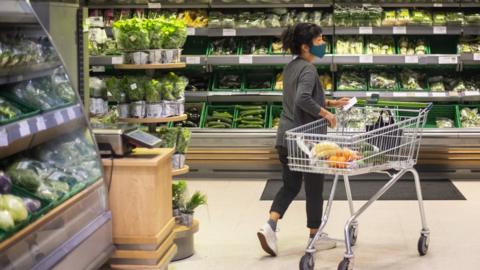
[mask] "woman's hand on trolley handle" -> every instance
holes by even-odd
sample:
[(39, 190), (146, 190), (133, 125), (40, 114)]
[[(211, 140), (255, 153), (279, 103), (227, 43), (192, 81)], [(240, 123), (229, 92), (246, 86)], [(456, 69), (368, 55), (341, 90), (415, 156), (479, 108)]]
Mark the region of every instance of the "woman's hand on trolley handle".
[(320, 116), (328, 121), (329, 125), (331, 128), (335, 128), (336, 126), (336, 119), (335, 115), (331, 113), (327, 110), (323, 108), (322, 108), (320, 112)]

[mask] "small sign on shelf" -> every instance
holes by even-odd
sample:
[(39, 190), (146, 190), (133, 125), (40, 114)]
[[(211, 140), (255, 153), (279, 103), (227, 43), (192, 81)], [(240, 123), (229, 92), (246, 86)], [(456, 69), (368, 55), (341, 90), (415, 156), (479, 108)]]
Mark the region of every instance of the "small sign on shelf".
[(373, 28), (371, 27), (359, 27), (359, 34), (373, 34)]
[(398, 27), (393, 27), (393, 34), (407, 34), (407, 28), (404, 26), (396, 26)]
[(447, 34), (447, 27), (445, 26), (434, 26), (433, 29), (433, 34)]
[(239, 64), (253, 64), (253, 56), (251, 55), (241, 55), (243, 56), (239, 56)]
[(222, 31), (222, 35), (225, 36), (236, 36), (236, 29), (223, 29)]

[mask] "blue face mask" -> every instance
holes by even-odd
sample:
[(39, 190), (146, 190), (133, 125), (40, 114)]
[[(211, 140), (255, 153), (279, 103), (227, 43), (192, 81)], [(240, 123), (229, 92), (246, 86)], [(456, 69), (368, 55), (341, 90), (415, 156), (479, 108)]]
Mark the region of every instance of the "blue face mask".
[(317, 57), (322, 58), (325, 56), (326, 48), (326, 43), (324, 43), (320, 45), (313, 45), (310, 49), (310, 53)]

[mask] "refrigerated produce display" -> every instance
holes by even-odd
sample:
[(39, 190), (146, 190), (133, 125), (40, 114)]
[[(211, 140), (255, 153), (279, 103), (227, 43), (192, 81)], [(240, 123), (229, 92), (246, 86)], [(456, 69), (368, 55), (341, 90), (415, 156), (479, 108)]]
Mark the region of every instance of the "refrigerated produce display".
[[(185, 93), (185, 107), (194, 109), (187, 121), (182, 124), (193, 127), (191, 147), (205, 151), (203, 155), (196, 150), (193, 166), (215, 169), (214, 165), (206, 160), (207, 153), (224, 153), (219, 149), (228, 148), (245, 149), (247, 154), (253, 148), (264, 150), (263, 163), (253, 161), (260, 156), (242, 159), (235, 165), (217, 160), (234, 171), (252, 165), (266, 171), (276, 166), (272, 156), (282, 99), (282, 68), (294, 57), (283, 51), (279, 37), (285, 28), (298, 22), (312, 22), (322, 26), (324, 37), (329, 47), (324, 58), (315, 60), (323, 87), (327, 95), (333, 98), (348, 96), (371, 100), (372, 96), (391, 101), (434, 102), (434, 110), (425, 133), (419, 164), (427, 166), (440, 164), (454, 168), (464, 168), (474, 166), (473, 158), (463, 155), (465, 148), (478, 148), (476, 116), (480, 97), (480, 53), (479, 49), (480, 23), (480, 1), (339, 1), (229, 1), (215, 0), (201, 2), (195, 1), (163, 1), (127, 4), (114, 1), (88, 1), (88, 10), (91, 36), (104, 42), (104, 52), (99, 51), (97, 46), (90, 49), (91, 76), (122, 75), (114, 66), (124, 63), (126, 53), (112, 50), (117, 34), (114, 25), (119, 18), (151, 18), (166, 16), (182, 20), (187, 27), (187, 37), (180, 60), (186, 64), (186, 69), (173, 71), (189, 80)], [(251, 106), (266, 111), (242, 122), (241, 106)], [(436, 153), (448, 154), (450, 160), (441, 160)], [(158, 78), (163, 72), (158, 70), (152, 78)], [(94, 27), (94, 22), (102, 22)], [(138, 76), (146, 75), (139, 71)]]
[(62, 269), (64, 263), (81, 257), (76, 266), (80, 269), (91, 269), (100, 267), (109, 257), (113, 251), (111, 214), (107, 206), (106, 189), (104, 185), (103, 167), (85, 115), (77, 87), (72, 81), (63, 58), (50, 34), (39, 19), (44, 15), (36, 12), (49, 4), (18, 0), (6, 0), (1, 2), (0, 19), (0, 203), (0, 269)]

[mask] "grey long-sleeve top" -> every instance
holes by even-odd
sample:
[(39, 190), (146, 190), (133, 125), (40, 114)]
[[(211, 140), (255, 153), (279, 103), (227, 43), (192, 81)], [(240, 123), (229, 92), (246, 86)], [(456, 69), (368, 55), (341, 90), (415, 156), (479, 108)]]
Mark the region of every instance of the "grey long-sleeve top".
[(279, 146), (287, 147), (287, 142), (285, 139), (285, 132), (293, 128), (312, 122), (321, 118), (319, 114), (321, 110), (326, 104), (325, 94), (322, 88), (317, 71), (314, 65), (299, 57), (297, 57), (284, 68), (283, 75), (283, 109), (277, 133), (277, 140), (276, 145)]

